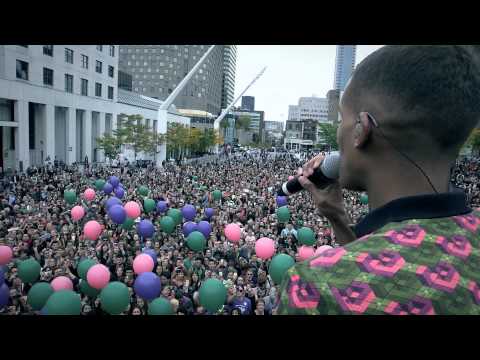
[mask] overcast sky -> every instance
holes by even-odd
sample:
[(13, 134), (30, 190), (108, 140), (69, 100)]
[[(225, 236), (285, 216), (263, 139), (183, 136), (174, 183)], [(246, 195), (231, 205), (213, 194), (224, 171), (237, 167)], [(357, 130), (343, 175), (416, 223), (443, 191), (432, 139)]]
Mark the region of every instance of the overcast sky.
[[(288, 106), (297, 104), (299, 98), (312, 96), (325, 97), (328, 91), (333, 88), (336, 46), (332, 45), (288, 45), (283, 46), (277, 45), (238, 45), (237, 50), (237, 62), (235, 92), (236, 98), (261, 70), (265, 65), (268, 69), (244, 95), (255, 97), (255, 109), (265, 111), (265, 120), (274, 121), (286, 121), (288, 117)], [(382, 45), (358, 45), (357, 50), (357, 64), (372, 52)], [(236, 105), (240, 105), (241, 99)]]

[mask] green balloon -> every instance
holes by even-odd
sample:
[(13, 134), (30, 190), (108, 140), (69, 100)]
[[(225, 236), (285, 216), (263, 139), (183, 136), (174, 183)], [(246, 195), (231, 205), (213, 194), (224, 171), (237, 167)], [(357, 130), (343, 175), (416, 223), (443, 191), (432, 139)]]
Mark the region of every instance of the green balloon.
[(309, 246), (313, 246), (314, 245), (316, 241), (314, 232), (310, 228), (306, 227), (302, 227), (302, 228), (298, 230), (297, 235), (298, 240), (301, 244)]
[(160, 297), (155, 299), (148, 305), (148, 315), (173, 315), (173, 309), (171, 304), (167, 299)]
[(365, 204), (364, 205), (368, 204), (368, 195), (364, 194), (362, 194), (360, 198), (360, 199), (361, 204)]
[(198, 179), (198, 177), (196, 176), (192, 176), (192, 179), (195, 181), (199, 180)]
[(80, 278), (84, 280), (85, 281), (87, 280), (86, 276), (88, 271), (92, 266), (96, 264), (96, 263), (94, 260), (90, 259), (85, 259), (80, 262), (77, 267), (77, 272)]
[(161, 230), (168, 234), (174, 233), (173, 232), (174, 230), (176, 225), (174, 220), (169, 216), (165, 216), (161, 218), (160, 223)]
[(216, 279), (209, 279), (204, 282), (199, 291), (199, 300), (201, 305), (211, 312), (216, 312), (221, 309), (224, 304), (226, 300), (227, 294), (227, 290), (224, 284), (220, 280)]
[(21, 263), (18, 266), (18, 275), (23, 282), (26, 283), (33, 283), (38, 279), (40, 275), (41, 267), (39, 263), (35, 260), (32, 258), (19, 262)]
[(99, 179), (95, 181), (95, 186), (98, 191), (104, 190), (103, 189), (103, 188), (105, 184), (105, 180), (101, 179)]
[(80, 283), (80, 290), (83, 294), (88, 296), (91, 298), (96, 298), (100, 292), (100, 290), (98, 290), (89, 286), (88, 282), (86, 280), (82, 280)]
[(67, 190), (69, 191), (64, 191), (64, 197), (65, 201), (69, 204), (73, 204), (75, 203), (77, 199), (75, 191), (73, 191)]
[(81, 302), (80, 295), (70, 290), (59, 290), (61, 291), (54, 292), (49, 298), (45, 306), (46, 308), (46, 313), (49, 315), (80, 315), (81, 311)]
[(126, 310), (129, 304), (129, 292), (127, 286), (120, 282), (116, 281), (110, 283), (104, 288), (102, 290), (100, 294), (100, 302), (103, 309), (107, 312), (112, 315), (117, 315), (121, 313)]
[(303, 226), (304, 223), (303, 220), (298, 220), (297, 223), (298, 226)]
[(45, 282), (40, 282), (35, 284), (34, 284), (28, 293), (27, 299), (27, 303), (31, 306), (33, 310), (39, 311), (44, 307), (47, 301), (54, 291), (50, 284)]
[(219, 190), (214, 190), (213, 192), (213, 196), (215, 200), (220, 200), (222, 197), (222, 192)]
[(197, 231), (192, 231), (187, 238), (187, 244), (190, 249), (197, 252), (201, 251), (205, 248), (206, 244), (206, 240), (204, 235), (201, 232)]
[(140, 186), (138, 190), (139, 194), (143, 196), (147, 196), (149, 192), (149, 189), (148, 188), (144, 186)]
[(135, 222), (134, 223), (134, 219), (128, 218), (128, 216), (122, 225), (122, 228), (126, 230), (130, 230), (133, 226)]
[(144, 198), (144, 210), (148, 213), (152, 211), (156, 208), (156, 204), (154, 200), (146, 198), (145, 200)]
[(179, 225), (182, 223), (183, 217), (183, 216), (180, 210), (173, 208), (169, 210), (168, 209), (167, 216), (169, 216), (175, 221), (175, 225)]
[(291, 256), (284, 254), (277, 254), (272, 260), (269, 267), (269, 273), (271, 277), (276, 284), (281, 284), (283, 278), (288, 269), (292, 267), (295, 263), (295, 260)]
[(290, 212), (287, 206), (284, 206), (277, 209), (277, 217), (279, 222), (284, 223), (288, 222), (290, 218)]

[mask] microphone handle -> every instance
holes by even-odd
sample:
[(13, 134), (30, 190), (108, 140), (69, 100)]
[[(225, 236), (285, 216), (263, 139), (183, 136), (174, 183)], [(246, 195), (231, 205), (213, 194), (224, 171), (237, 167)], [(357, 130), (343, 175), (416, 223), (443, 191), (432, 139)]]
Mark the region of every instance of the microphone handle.
[[(317, 188), (321, 189), (325, 188), (336, 181), (335, 179), (330, 179), (324, 175), (320, 168), (316, 168), (314, 172), (308, 179), (313, 183), (314, 183)], [(289, 181), (283, 184), (283, 185), (278, 191), (278, 196), (289, 196), (294, 194), (300, 191), (304, 190), (302, 186), (298, 180), (298, 178)]]

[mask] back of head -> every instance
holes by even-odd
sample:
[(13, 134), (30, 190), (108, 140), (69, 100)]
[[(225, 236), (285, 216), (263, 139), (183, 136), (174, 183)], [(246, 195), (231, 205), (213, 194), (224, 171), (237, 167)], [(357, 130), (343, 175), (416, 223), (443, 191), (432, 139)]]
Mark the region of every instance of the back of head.
[(376, 117), (384, 131), (390, 135), (397, 145), (410, 149), (429, 146), (436, 148), (424, 151), (440, 150), (451, 155), (456, 155), (475, 126), (479, 125), (480, 115), (480, 47), (464, 45), (392, 45), (383, 47), (366, 58), (356, 68), (342, 101), (348, 107), (355, 113), (366, 111)]

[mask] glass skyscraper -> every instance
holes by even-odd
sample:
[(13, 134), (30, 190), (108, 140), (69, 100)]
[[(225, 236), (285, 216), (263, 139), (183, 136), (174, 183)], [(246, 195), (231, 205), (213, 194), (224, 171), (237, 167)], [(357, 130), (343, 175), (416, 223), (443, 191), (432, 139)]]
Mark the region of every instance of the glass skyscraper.
[(336, 56), (335, 74), (334, 81), (334, 89), (337, 90), (344, 91), (347, 83), (351, 76), (353, 72), (355, 66), (356, 58), (356, 45), (337, 45)]

